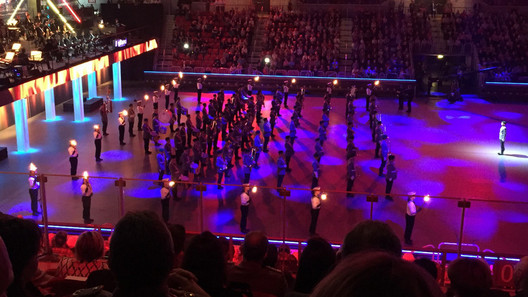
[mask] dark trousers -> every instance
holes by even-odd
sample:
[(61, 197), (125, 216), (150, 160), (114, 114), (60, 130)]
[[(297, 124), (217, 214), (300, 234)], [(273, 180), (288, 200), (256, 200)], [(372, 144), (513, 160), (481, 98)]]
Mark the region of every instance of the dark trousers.
[(36, 214), (38, 211), (38, 189), (29, 189), (29, 192), (31, 200), (31, 207), (33, 214)]
[(75, 176), (77, 173), (78, 158), (76, 157), (71, 157), (69, 158), (70, 166), (70, 175)]
[(123, 125), (119, 125), (119, 140), (120, 144), (124, 143), (124, 138), (125, 126)]
[(192, 138), (192, 133), (188, 132), (187, 133), (187, 144), (190, 148), (192, 146), (192, 142), (191, 144)]
[(400, 94), (399, 102), (399, 106), (398, 110), (403, 110), (404, 104), (404, 99)]
[(287, 107), (287, 102), (289, 94), (287, 91), (285, 94), (284, 92), (284, 107)]
[(290, 169), (290, 166), (289, 166), (292, 156), (287, 156), (286, 155), (285, 160), (287, 167), (287, 169)]
[(174, 102), (176, 103), (179, 93), (179, 90), (177, 89), (173, 89), (174, 95)]
[(154, 110), (157, 110), (158, 108), (158, 102), (154, 102), (153, 105)]
[(268, 149), (268, 145), (270, 137), (271, 136), (264, 136), (263, 150), (266, 152)]
[(318, 179), (314, 174), (313, 176), (311, 186), (312, 189), (318, 186)]
[(138, 112), (137, 116), (138, 114), (138, 120), (137, 129), (138, 131), (142, 131), (143, 115), (144, 114), (139, 114)]
[(244, 173), (244, 184), (245, 184), (249, 183), (250, 179), (250, 173)]
[(369, 106), (370, 100), (371, 95), (366, 95), (366, 108), (367, 112), (369, 110)]
[(320, 209), (311, 209), (311, 221), (309, 229), (310, 234), (315, 234), (316, 232), (317, 222), (319, 214)]
[(411, 99), (408, 99), (407, 104), (407, 112), (411, 112)]
[(389, 197), (390, 197), (390, 195), (392, 188), (393, 184), (393, 180), (391, 181), (388, 179), (386, 179), (386, 198)]
[(217, 182), (219, 189), (221, 186), (221, 184), (224, 173), (223, 171), (219, 172), (218, 173), (218, 178)]
[(102, 130), (104, 135), (108, 134), (107, 133), (108, 121), (102, 121)]
[(165, 95), (165, 109), (168, 109), (169, 105), (170, 95)]
[(277, 187), (279, 188), (282, 187), (282, 183), (284, 179), (284, 176), (286, 175), (282, 174), (280, 175), (278, 175)]
[(91, 201), (91, 197), (92, 195), (88, 196), (82, 196), (83, 215), (83, 219), (85, 220), (89, 220), (91, 218), (90, 215)]
[(168, 222), (169, 218), (169, 205), (170, 199), (168, 198), (164, 198), (166, 199), (161, 199), (162, 213), (162, 217), (164, 221), (164, 222)]
[(503, 154), (505, 150), (505, 141), (500, 140), (501, 148), (501, 154)]
[(143, 139), (144, 143), (144, 148), (145, 152), (148, 152), (149, 150), (149, 144), (150, 140), (149, 138), (145, 138), (145, 136)]
[(381, 164), (379, 170), (379, 176), (382, 176), (384, 169), (386, 165), (386, 161), (385, 156), (382, 155), (381, 158)]
[(380, 147), (381, 149), (380, 143), (379, 141), (376, 141), (375, 154), (375, 158), (378, 158), (379, 157)]
[[(352, 190), (354, 183), (355, 179), (350, 179), (352, 178), (348, 177), (347, 182), (347, 192), (348, 192), (352, 191)], [(353, 195), (354, 194), (348, 193), (347, 194), (347, 196)]]
[(129, 121), (129, 135), (132, 136), (134, 135), (133, 129), (134, 127), (134, 121), (132, 120), (133, 121)]
[(96, 160), (99, 160), (101, 155), (101, 139), (95, 139), (94, 141), (96, 150), (95, 151), (95, 156)]
[(407, 214), (405, 214), (406, 221), (406, 225), (404, 235), (405, 242), (409, 242), (411, 241), (411, 237), (415, 221), (415, 216), (410, 216)]
[(159, 175), (158, 176), (158, 180), (162, 181), (160, 180), (162, 180), (165, 173), (165, 170), (163, 169), (159, 169), (158, 171)]
[(249, 205), (246, 206), (242, 205), (240, 207), (241, 212), (240, 229), (242, 231), (246, 230), (248, 213), (249, 209)]
[(201, 100), (202, 90), (197, 90), (197, 99), (198, 103), (201, 103)]

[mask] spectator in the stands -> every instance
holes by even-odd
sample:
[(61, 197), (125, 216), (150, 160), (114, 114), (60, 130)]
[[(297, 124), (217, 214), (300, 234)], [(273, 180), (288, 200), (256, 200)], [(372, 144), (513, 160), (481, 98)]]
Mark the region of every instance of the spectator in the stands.
[(170, 296), (168, 291), (167, 282), (168, 275), (172, 268), (174, 255), (172, 239), (166, 226), (154, 212), (144, 211), (140, 212), (129, 212), (116, 224), (110, 244), (109, 265), (116, 278), (117, 288), (113, 297), (158, 296)]
[(186, 238), (186, 231), (184, 226), (177, 224), (172, 224), (168, 226), (169, 231), (170, 231), (173, 242), (174, 250), (174, 266), (172, 267), (176, 268), (180, 267), (183, 260), (185, 240)]
[(213, 297), (220, 296), (218, 297), (227, 296), (226, 283), (226, 263), (220, 242), (217, 237), (208, 231), (202, 233), (191, 238), (188, 246), (185, 251), (182, 264), (182, 268), (194, 274), (198, 280), (198, 285)]
[(313, 290), (317, 285), (334, 267), (336, 260), (336, 255), (331, 245), (327, 241), (320, 237), (314, 237), (308, 240), (306, 248), (303, 250), (299, 260), (299, 267), (294, 288), (294, 292), (303, 293), (307, 296), (312, 293)]
[(419, 258), (415, 260), (414, 259), (414, 264), (415, 264), (421, 267), (425, 270), (436, 280), (438, 276), (438, 270), (437, 266), (435, 262), (427, 258)]
[(276, 246), (270, 244), (267, 249), (266, 256), (263, 263), (264, 266), (275, 267), (278, 259), (278, 250)]
[(520, 262), (515, 265), (513, 279), (516, 293), (515, 297), (528, 297), (528, 256), (522, 257)]
[(69, 247), (67, 243), (68, 239), (68, 234), (64, 231), (60, 231), (55, 234), (55, 235), (51, 241), (51, 246), (53, 254), (64, 257), (73, 257), (74, 255), (71, 248)]
[(247, 283), (253, 293), (257, 292), (279, 297), (284, 296), (287, 288), (287, 284), (283, 273), (278, 270), (262, 265), (266, 254), (268, 243), (267, 237), (263, 232), (257, 231), (252, 231), (245, 236), (244, 242), (241, 248), (243, 256), (243, 260), (240, 264), (233, 267), (228, 271), (228, 283)]
[(38, 262), (37, 258), (41, 243), (41, 233), (37, 224), (33, 221), (14, 217), (8, 215), (0, 214), (0, 236), (4, 241), (12, 268), (14, 278), (7, 290), (7, 297), (40, 297), (44, 296), (40, 292), (31, 282), (37, 270)]
[(459, 258), (449, 264), (448, 271), (448, 276), (451, 283), (450, 288), (446, 294), (447, 296), (466, 297), (506, 297), (510, 295), (505, 292), (491, 289), (492, 285), (492, 278), (490, 269), (487, 263), (482, 260), (469, 258)]
[(423, 270), (414, 264), (388, 253), (382, 252), (364, 252), (349, 256), (337, 265), (338, 266), (326, 277), (319, 283), (310, 297), (377, 297), (381, 296), (402, 297), (439, 297), (444, 296), (441, 290), (432, 277)]
[(101, 234), (96, 231), (86, 231), (81, 234), (77, 240), (74, 251), (75, 258), (63, 257), (60, 261), (57, 270), (56, 277), (63, 278), (67, 276), (88, 277), (91, 272), (98, 270), (108, 269), (107, 261), (102, 259), (104, 252), (104, 240)]
[(393, 254), (394, 256), (401, 257), (401, 242), (392, 229), (384, 222), (373, 220), (366, 220), (357, 224), (346, 236), (341, 249), (341, 253), (342, 259), (353, 254), (364, 251), (384, 251)]

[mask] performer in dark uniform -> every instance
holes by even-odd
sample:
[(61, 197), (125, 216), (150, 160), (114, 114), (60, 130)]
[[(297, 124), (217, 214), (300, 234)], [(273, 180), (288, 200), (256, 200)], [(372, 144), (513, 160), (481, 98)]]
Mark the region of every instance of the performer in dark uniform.
[[(352, 190), (356, 176), (355, 159), (356, 153), (354, 150), (347, 162), (347, 192), (353, 191)], [(347, 197), (351, 197), (350, 198), (354, 197), (354, 194), (350, 193), (347, 193)]]
[(83, 211), (83, 216), (84, 222), (85, 224), (89, 224), (93, 222), (94, 221), (90, 216), (91, 202), (91, 198), (93, 195), (93, 190), (88, 178), (87, 172), (86, 171), (83, 175), (83, 183), (81, 186), (82, 199)]
[(102, 125), (103, 134), (104, 136), (108, 135), (107, 131), (108, 121), (108, 113), (107, 104), (105, 103), (103, 103), (100, 108), (99, 110), (100, 110)]
[(129, 108), (127, 112), (128, 113), (129, 131), (129, 135), (130, 137), (134, 137), (136, 136), (133, 132), (134, 125), (135, 119), (135, 111), (133, 105), (134, 104), (129, 104)]
[(149, 125), (148, 123), (148, 119), (144, 119), (142, 128), (143, 132), (144, 150), (146, 155), (151, 154), (151, 153), (149, 150), (149, 143), (152, 136), (152, 130)]
[(388, 156), (389, 164), (387, 165), (386, 184), (386, 196), (385, 198), (392, 201), (393, 199), (390, 195), (390, 194), (394, 180), (397, 178), (397, 172), (396, 168), (394, 164), (395, 156), (393, 155)]
[(282, 183), (286, 172), (286, 167), (287, 167), (286, 163), (284, 159), (284, 153), (283, 151), (279, 151), (279, 156), (277, 162), (277, 174), (278, 178), (277, 183), (277, 188), (278, 188), (282, 187)]
[(501, 146), (501, 152), (497, 154), (499, 155), (503, 155), (505, 150), (505, 146), (506, 128), (506, 121), (502, 121), (501, 124), (501, 126), (499, 134), (499, 138)]
[(316, 187), (312, 189), (311, 208), (311, 221), (310, 225), (309, 230), (310, 235), (314, 235), (316, 234), (316, 230), (318, 218), (321, 206), (321, 198), (320, 187)]
[(224, 173), (227, 169), (227, 166), (225, 161), (224, 160), (222, 152), (219, 152), (216, 160), (216, 164), (218, 176), (217, 185), (218, 183), (218, 189), (223, 189), (223, 187), (221, 185), (222, 180)]
[(294, 155), (293, 140), (290, 136), (286, 136), (285, 141), (285, 152), (286, 170), (287, 172), (291, 172), (290, 163), (292, 156)]
[(163, 185), (160, 191), (161, 199), (162, 211), (162, 215), (163, 221), (167, 223), (169, 220), (169, 205), (171, 193), (170, 189), (174, 182), (170, 182), (168, 178), (167, 179), (163, 179), (162, 185), (163, 183)]
[(76, 150), (77, 142), (74, 140), (70, 140), (70, 145), (68, 149), (70, 166), (70, 175), (72, 176), (72, 180), (76, 180), (79, 178), (74, 175), (77, 175), (78, 155), (77, 148)]
[(103, 159), (100, 158), (101, 154), (101, 150), (102, 136), (100, 132), (99, 125), (94, 125), (94, 132), (93, 132), (95, 148), (95, 154), (96, 162), (99, 162), (103, 160)]
[(251, 199), (249, 195), (249, 189), (250, 187), (248, 183), (247, 183), (243, 185), (244, 187), (243, 191), (240, 196), (241, 207), (240, 205), (241, 212), (240, 229), (243, 234), (247, 233), (250, 231), (246, 228), (247, 224), (247, 219), (249, 210), (249, 206), (251, 202)]
[(198, 104), (201, 104), (201, 98), (203, 86), (202, 82), (202, 78), (198, 78), (196, 86), (197, 86), (197, 100)]
[(29, 192), (31, 200), (31, 204), (32, 214), (33, 216), (37, 216), (42, 213), (38, 211), (38, 192), (40, 187), (40, 183), (37, 179), (37, 168), (32, 162), (29, 167), (29, 176), (28, 180), (29, 184)]
[(412, 245), (413, 242), (411, 238), (414, 226), (416, 214), (420, 211), (421, 211), (421, 208), (416, 206), (415, 201), (414, 203), (416, 193), (414, 192), (409, 192), (408, 194), (408, 198), (405, 217), (406, 219), (406, 225), (404, 234), (404, 238), (405, 244), (410, 245)]
[(141, 101), (137, 101), (137, 105), (136, 109), (138, 118), (138, 128), (137, 126), (138, 131), (142, 131), (143, 120), (143, 116), (144, 108)]

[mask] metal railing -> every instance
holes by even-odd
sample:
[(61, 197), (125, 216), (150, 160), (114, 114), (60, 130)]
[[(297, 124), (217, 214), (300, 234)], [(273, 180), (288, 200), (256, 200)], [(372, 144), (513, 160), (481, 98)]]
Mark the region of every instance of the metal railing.
[[(470, 242), (489, 246), (493, 241), (487, 241), (488, 234), (478, 234), (487, 228), (485, 214), (497, 219), (503, 209), (510, 217), (516, 212), (528, 214), (528, 202), (476, 198), (416, 195), (417, 204), (433, 219), (437, 217), (438, 223), (425, 222), (414, 230), (427, 239), (421, 240), (437, 246), (439, 242), (456, 242), (456, 250), (459, 255), (464, 251), (465, 237)], [(189, 231), (201, 232), (207, 230), (217, 233), (237, 233), (233, 223), (229, 226), (228, 222), (238, 221), (238, 206), (237, 197), (242, 191), (242, 184), (221, 183), (225, 190), (217, 190), (218, 183), (202, 181), (176, 181), (176, 192), (180, 191), (181, 204), (173, 204), (172, 214), (178, 211), (178, 220), (184, 220)], [(285, 242), (288, 238), (303, 237), (308, 224), (298, 218), (309, 217), (309, 202), (312, 195), (311, 189), (286, 186), (280, 188), (252, 183), (251, 187), (255, 186), (259, 191), (251, 195), (257, 209), (256, 213), (269, 214), (248, 223), (257, 229), (264, 229), (272, 237), (280, 238)], [(340, 241), (352, 226), (365, 219), (385, 219), (395, 222), (394, 213), (402, 213), (397, 217), (403, 217), (408, 195), (399, 193), (390, 195), (396, 202), (385, 202), (381, 199), (386, 193), (350, 191), (326, 188), (321, 184), (321, 190), (339, 207), (327, 208), (323, 205), (321, 213), (323, 226), (335, 237), (327, 239), (335, 242)], [(145, 209), (159, 211), (159, 186), (151, 186), (162, 181), (153, 179), (100, 176), (89, 176), (95, 192), (92, 204), (95, 202), (99, 217), (105, 217), (106, 223), (115, 224), (127, 211)], [(80, 197), (79, 183), (67, 190), (71, 175), (39, 173), (37, 178), (40, 183), (40, 199), (43, 229), (47, 239), (49, 221), (74, 224), (80, 216), (73, 216), (66, 210), (81, 208), (81, 202), (68, 197)], [(26, 189), (28, 173), (14, 172), (0, 172), (12, 186), (16, 184), (16, 189)], [(510, 233), (502, 246), (502, 252), (519, 253), (525, 243), (516, 239), (509, 243), (512, 237)], [(521, 223), (516, 225), (511, 224), (509, 231), (521, 234), (527, 225)], [(15, 208), (0, 210), (14, 215), (25, 214), (19, 209)], [(11, 195), (27, 195), (26, 190)], [(8, 193), (2, 192), (2, 197), (11, 198)], [(471, 208), (475, 208), (474, 212), (467, 212)], [(461, 216), (457, 226), (457, 215)], [(497, 230), (486, 230), (492, 233)], [(395, 206), (401, 207), (396, 211)]]

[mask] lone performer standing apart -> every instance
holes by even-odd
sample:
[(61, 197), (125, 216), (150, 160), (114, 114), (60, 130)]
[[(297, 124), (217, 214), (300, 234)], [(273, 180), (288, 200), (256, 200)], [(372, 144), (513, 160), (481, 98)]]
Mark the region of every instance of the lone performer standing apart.
[(506, 128), (506, 123), (507, 122), (503, 121), (501, 123), (500, 133), (499, 134), (499, 138), (501, 146), (501, 152), (497, 154), (499, 155), (503, 155), (504, 154), (505, 146)]

